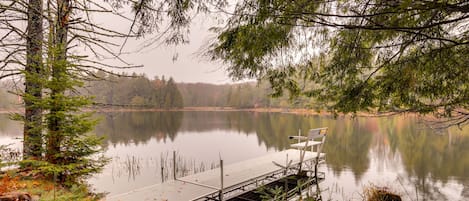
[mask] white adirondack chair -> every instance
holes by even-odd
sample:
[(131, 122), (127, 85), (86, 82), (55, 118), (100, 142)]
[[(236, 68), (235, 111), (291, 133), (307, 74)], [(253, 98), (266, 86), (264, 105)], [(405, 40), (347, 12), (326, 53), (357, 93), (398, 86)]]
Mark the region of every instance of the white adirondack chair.
[(291, 147), (300, 150), (300, 165), (298, 173), (300, 173), (302, 169), (303, 161), (305, 153), (310, 150), (312, 152), (317, 152), (317, 155), (315, 160), (314, 169), (316, 177), (317, 175), (317, 168), (318, 164), (324, 161), (324, 157), (320, 157), (324, 155), (322, 153), (321, 155), (323, 145), (325, 141), (327, 133), (328, 127), (323, 127), (325, 128), (317, 128), (309, 130), (308, 134), (305, 136), (301, 136), (300, 132), (299, 135), (295, 136), (290, 136), (290, 139), (296, 139), (297, 141), (296, 143), (292, 144), (291, 143)]

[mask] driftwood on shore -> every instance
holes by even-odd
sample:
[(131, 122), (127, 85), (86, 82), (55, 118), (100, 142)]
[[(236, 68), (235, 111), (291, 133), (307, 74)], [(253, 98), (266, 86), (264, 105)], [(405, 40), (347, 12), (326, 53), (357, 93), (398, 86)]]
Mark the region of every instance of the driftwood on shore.
[(34, 199), (30, 194), (22, 192), (11, 192), (7, 193), (0, 195), (0, 201), (35, 201), (39, 199)]

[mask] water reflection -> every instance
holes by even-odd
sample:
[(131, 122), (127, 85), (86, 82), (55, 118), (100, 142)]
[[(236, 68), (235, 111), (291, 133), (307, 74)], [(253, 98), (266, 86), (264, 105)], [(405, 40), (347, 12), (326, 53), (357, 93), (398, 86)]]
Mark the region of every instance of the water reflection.
[[(361, 191), (363, 187), (371, 183), (383, 184), (392, 186), (410, 199), (429, 200), (455, 200), (469, 199), (469, 130), (450, 129), (444, 133), (437, 133), (426, 128), (413, 117), (398, 116), (382, 118), (356, 118), (340, 117), (335, 119), (325, 116), (309, 116), (275, 113), (233, 112), (125, 112), (123, 113), (107, 113), (98, 115), (102, 120), (94, 132), (100, 135), (106, 135), (107, 155), (118, 158), (110, 164), (104, 173), (91, 182), (100, 190), (120, 193), (160, 181), (160, 154), (175, 150), (188, 157), (191, 164), (213, 164), (220, 155), (229, 163), (248, 159), (274, 151), (287, 149), (290, 143), (287, 136), (296, 134), (300, 130), (304, 135), (309, 128), (322, 127), (329, 127), (329, 132), (324, 149), (327, 155), (326, 166), (326, 186), (338, 185), (342, 189), (340, 193), (350, 195)], [(128, 162), (131, 157), (142, 161), (136, 172), (140, 175), (132, 175), (131, 179), (121, 172), (123, 179), (116, 178), (111, 172), (118, 172), (119, 160)], [(21, 135), (21, 124), (9, 122), (6, 115), (0, 115), (0, 136), (10, 136)]]
[(95, 132), (99, 135), (103, 135), (107, 136), (107, 143), (113, 144), (120, 143), (128, 144), (131, 143), (144, 143), (153, 138), (159, 141), (166, 142), (166, 140), (174, 141), (179, 133), (188, 132), (200, 133), (217, 130), (230, 131), (236, 132), (243, 135), (256, 135), (259, 139), (259, 144), (265, 144), (269, 149), (282, 150), (289, 148), (288, 136), (296, 134), (300, 128), (304, 135), (309, 128), (323, 126), (325, 121), (336, 121), (330, 118), (321, 117), (306, 118), (302, 116), (289, 114), (271, 113), (237, 112), (124, 112), (122, 113), (112, 113), (100, 114), (101, 123), (97, 127)]
[[(389, 136), (389, 138), (395, 141), (397, 148), (402, 155), (402, 162), (408, 175), (408, 182), (414, 184), (425, 200), (450, 200), (442, 190), (441, 186), (450, 185), (453, 179), (462, 182), (466, 189), (469, 177), (469, 138), (465, 135), (458, 134), (451, 131), (443, 135), (431, 134), (430, 136), (431, 131), (424, 129), (415, 129), (409, 123), (401, 126), (399, 132)], [(467, 193), (463, 196), (467, 198)]]
[(331, 132), (327, 137), (327, 142), (324, 147), (327, 157), (326, 162), (335, 174), (339, 174), (347, 168), (351, 169), (354, 175), (356, 180), (360, 180), (362, 176), (369, 166), (369, 157), (368, 155), (372, 138), (372, 133), (375, 128), (373, 120), (365, 121), (361, 119), (349, 120), (340, 119), (333, 124), (328, 124)]
[(114, 113), (107, 113), (99, 114), (98, 117), (101, 120), (99, 125), (95, 128), (95, 133), (101, 136), (105, 136), (108, 144), (124, 143), (122, 144), (136, 143), (134, 144), (144, 143), (153, 138), (154, 138), (158, 141), (166, 142), (167, 139), (173, 141), (177, 134), (181, 126), (181, 124), (184, 114), (183, 112), (116, 112)]

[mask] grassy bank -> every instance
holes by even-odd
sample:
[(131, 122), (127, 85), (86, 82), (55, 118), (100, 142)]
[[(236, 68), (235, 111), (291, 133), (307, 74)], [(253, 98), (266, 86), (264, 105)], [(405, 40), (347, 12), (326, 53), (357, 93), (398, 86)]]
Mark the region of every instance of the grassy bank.
[(0, 200), (21, 200), (21, 198), (31, 198), (36, 201), (62, 201), (71, 200), (90, 201), (99, 200), (104, 196), (102, 195), (93, 193), (87, 185), (83, 184), (76, 184), (69, 187), (64, 187), (57, 183), (43, 179), (40, 175), (36, 175), (29, 172), (20, 172), (17, 170), (9, 170), (0, 174)]

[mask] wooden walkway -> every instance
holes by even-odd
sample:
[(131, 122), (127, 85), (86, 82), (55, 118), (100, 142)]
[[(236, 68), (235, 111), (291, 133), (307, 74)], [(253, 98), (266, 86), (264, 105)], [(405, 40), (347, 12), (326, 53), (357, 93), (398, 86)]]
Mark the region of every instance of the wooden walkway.
[[(156, 201), (174, 201), (197, 200), (203, 200), (207, 197), (212, 197), (218, 194), (222, 190), (222, 196), (226, 192), (231, 192), (238, 188), (244, 188), (244, 185), (262, 180), (262, 179), (270, 177), (274, 174), (284, 170), (273, 162), (282, 165), (287, 164), (287, 160), (292, 161), (290, 166), (300, 165), (300, 151), (296, 149), (289, 149), (283, 151), (232, 164), (223, 167), (223, 184), (221, 177), (221, 169), (218, 168), (163, 183), (157, 184), (122, 194), (117, 195), (106, 198), (106, 200), (113, 201), (129, 201), (138, 200), (145, 201), (149, 200)], [(315, 152), (306, 151), (304, 161), (310, 161), (315, 159), (319, 155)], [(320, 157), (325, 156), (321, 152)]]

